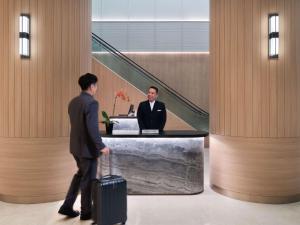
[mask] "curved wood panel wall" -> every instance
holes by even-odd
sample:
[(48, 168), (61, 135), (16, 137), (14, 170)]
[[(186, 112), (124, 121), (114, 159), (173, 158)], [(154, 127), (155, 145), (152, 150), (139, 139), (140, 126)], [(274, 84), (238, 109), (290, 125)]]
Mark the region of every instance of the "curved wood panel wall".
[[(258, 202), (279, 203), (295, 201), (300, 199), (300, 96), (300, 29), (300, 0), (211, 0), (211, 50), (210, 103), (211, 161), (211, 185), (216, 191), (235, 198)], [(278, 12), (280, 21), (280, 37), (279, 60), (268, 60), (268, 13)]]
[[(68, 187), (70, 179), (75, 167), (68, 148), (69, 124), (67, 110), (67, 106), (70, 99), (79, 93), (77, 82), (79, 75), (91, 71), (91, 63), (90, 48), (91, 44), (90, 31), (90, 0), (0, 0), (0, 127), (0, 200), (28, 203), (48, 201), (62, 199)], [(21, 13), (31, 13), (31, 59), (21, 59), (19, 55), (19, 17)]]

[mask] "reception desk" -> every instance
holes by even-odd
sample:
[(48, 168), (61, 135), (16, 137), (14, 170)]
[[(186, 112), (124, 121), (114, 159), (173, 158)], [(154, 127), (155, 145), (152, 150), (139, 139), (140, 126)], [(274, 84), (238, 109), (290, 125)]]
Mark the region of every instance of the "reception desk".
[[(112, 170), (113, 174), (124, 176), (128, 183), (128, 194), (195, 194), (203, 192), (203, 159), (204, 139), (209, 133), (196, 131), (166, 131), (156, 135), (143, 134), (137, 135), (102, 135), (103, 141), (112, 151)], [(102, 174), (108, 174), (108, 157), (101, 157), (99, 165), (102, 169)]]

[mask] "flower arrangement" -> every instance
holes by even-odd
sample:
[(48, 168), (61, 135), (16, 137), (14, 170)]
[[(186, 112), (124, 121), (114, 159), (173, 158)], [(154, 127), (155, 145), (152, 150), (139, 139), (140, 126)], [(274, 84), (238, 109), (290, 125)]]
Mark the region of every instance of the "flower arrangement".
[[(102, 111), (103, 122), (102, 120), (101, 123), (105, 124), (107, 134), (111, 134), (112, 132), (113, 127), (114, 123), (119, 123), (116, 121), (112, 121), (108, 115), (106, 111)], [(114, 117), (116, 102), (119, 97), (122, 100), (129, 102), (129, 97), (122, 89), (118, 91), (115, 94), (113, 109), (113, 112), (112, 114)]]
[(130, 101), (129, 97), (123, 89), (122, 89), (118, 91), (117, 91), (115, 95), (113, 108), (113, 112), (112, 114), (114, 117), (116, 102), (119, 97), (121, 100), (129, 102)]

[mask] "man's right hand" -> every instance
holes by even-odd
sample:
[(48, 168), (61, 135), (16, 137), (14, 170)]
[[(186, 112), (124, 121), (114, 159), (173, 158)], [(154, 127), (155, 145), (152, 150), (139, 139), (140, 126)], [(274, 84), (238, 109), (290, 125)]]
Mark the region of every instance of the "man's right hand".
[(110, 153), (110, 149), (108, 147), (104, 147), (106, 148), (103, 148), (100, 152), (105, 155), (109, 155)]

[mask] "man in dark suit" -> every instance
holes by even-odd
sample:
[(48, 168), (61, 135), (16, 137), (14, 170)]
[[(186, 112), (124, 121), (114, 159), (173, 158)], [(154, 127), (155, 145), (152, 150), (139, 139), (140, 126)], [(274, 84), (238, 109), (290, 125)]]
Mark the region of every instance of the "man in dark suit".
[(91, 181), (96, 178), (97, 168), (97, 158), (102, 154), (109, 155), (109, 150), (102, 141), (99, 130), (98, 123), (98, 102), (92, 97), (96, 94), (97, 88), (97, 78), (95, 75), (87, 73), (79, 78), (78, 82), (82, 90), (81, 94), (73, 99), (69, 102), (68, 112), (71, 124), (70, 139), (70, 151), (76, 162), (78, 169), (77, 173), (74, 175), (64, 202), (60, 208), (58, 213), (71, 217), (75, 217), (79, 215), (78, 211), (73, 210), (73, 205), (77, 197), (79, 190), (81, 191), (81, 207), (80, 220), (86, 220), (91, 219)]
[(151, 86), (148, 90), (148, 100), (140, 103), (139, 105), (137, 114), (140, 130), (145, 129), (158, 129), (159, 131), (163, 131), (166, 121), (166, 111), (165, 104), (161, 102), (157, 101), (158, 93), (158, 88), (153, 86)]

